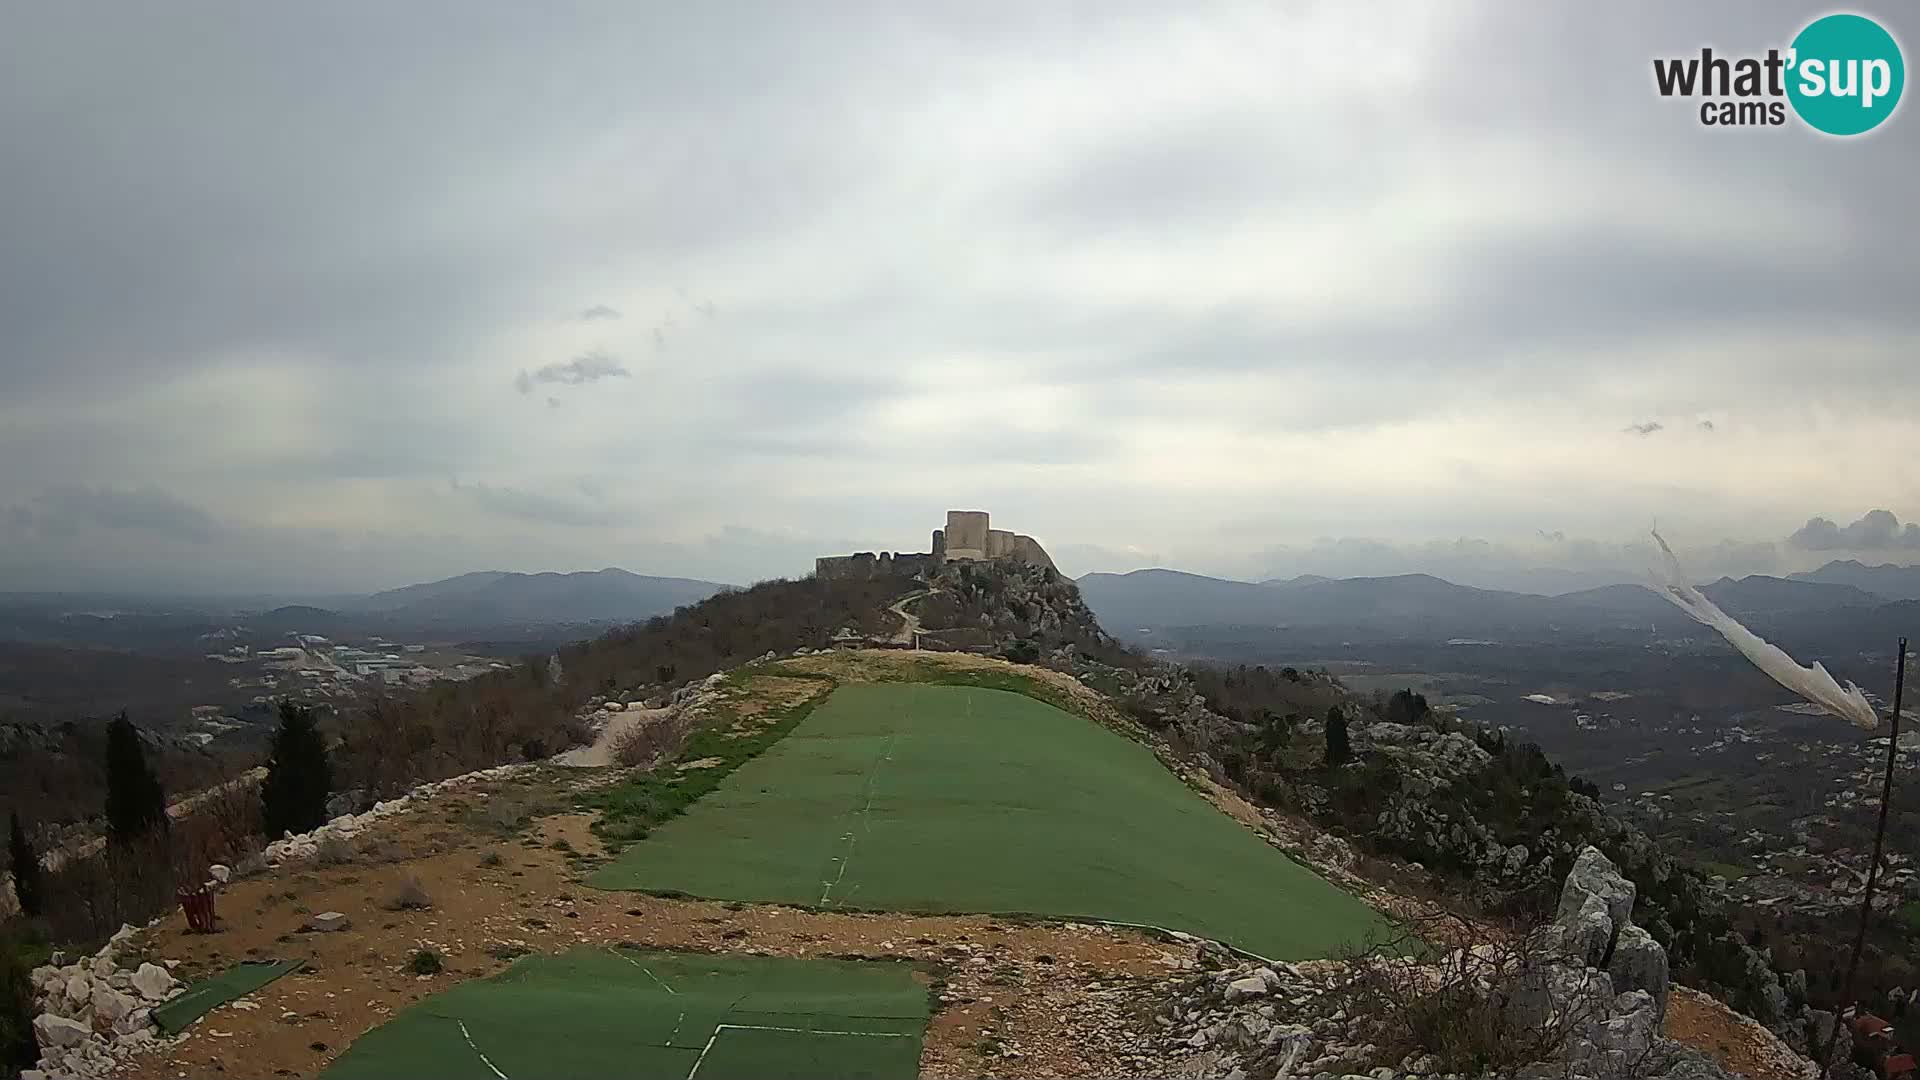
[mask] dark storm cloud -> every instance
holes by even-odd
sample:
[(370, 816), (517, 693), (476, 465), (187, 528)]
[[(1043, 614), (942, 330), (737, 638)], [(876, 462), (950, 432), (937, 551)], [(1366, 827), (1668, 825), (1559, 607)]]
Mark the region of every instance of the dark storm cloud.
[(1861, 551), (1920, 550), (1920, 524), (1910, 523), (1902, 527), (1896, 515), (1884, 509), (1873, 509), (1852, 523), (1843, 527), (1831, 519), (1816, 515), (1791, 535), (1788, 542), (1796, 547), (1811, 551)]

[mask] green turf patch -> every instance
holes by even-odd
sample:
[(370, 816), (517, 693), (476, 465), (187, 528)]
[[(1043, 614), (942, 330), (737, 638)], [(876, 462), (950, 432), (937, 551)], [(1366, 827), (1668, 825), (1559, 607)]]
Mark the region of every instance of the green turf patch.
[(1192, 792), (1142, 745), (1020, 693), (974, 687), (891, 683), (841, 686), (778, 744), (734, 770), (690, 813), (670, 821), (589, 879), (591, 885), (839, 909), (996, 913), (1092, 918), (1166, 927), (1202, 934), (1263, 955), (1289, 959), (1324, 956), (1390, 930), (1372, 909), (1292, 861)]
[(213, 1008), (241, 997), (303, 966), (305, 961), (247, 961), (237, 964), (214, 976), (191, 984), (184, 993), (153, 1009), (150, 1017), (165, 1035), (176, 1035)]
[(359, 1040), (321, 1075), (327, 1080), (409, 1080), (424, 1076), (481, 1080), (614, 1076), (709, 1080), (752, 1077), (859, 1076), (887, 1080), (916, 1076), (928, 1010), (926, 993), (906, 964), (622, 950), (578, 949), (562, 955), (526, 957), (495, 978), (461, 984), (422, 1002)]

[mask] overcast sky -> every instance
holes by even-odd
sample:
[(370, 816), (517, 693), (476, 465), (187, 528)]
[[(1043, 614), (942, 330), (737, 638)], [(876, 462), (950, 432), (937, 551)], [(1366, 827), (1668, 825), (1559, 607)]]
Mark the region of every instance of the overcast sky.
[[(1068, 573), (1159, 565), (1234, 576), (1431, 571), (1478, 583), (1526, 582), (1532, 569), (1641, 577), (1637, 540), (1657, 523), (1699, 574), (1796, 569), (1837, 557), (1920, 563), (1920, 222), (1920, 122), (1912, 102), (1869, 137), (1830, 140), (1802, 128), (1704, 129), (1693, 105), (1654, 94), (1651, 58), (1782, 47), (1817, 9), (1789, 5), (1239, 4), (640, 4), (7, 4), (0, 36), (0, 588), (312, 591), (385, 587), (475, 569), (627, 569), (738, 582), (805, 573), (814, 554), (857, 547), (921, 550), (947, 507), (978, 507), (1046, 543)], [(1865, 6), (1906, 42), (1912, 64), (1920, 19), (1910, 5)]]

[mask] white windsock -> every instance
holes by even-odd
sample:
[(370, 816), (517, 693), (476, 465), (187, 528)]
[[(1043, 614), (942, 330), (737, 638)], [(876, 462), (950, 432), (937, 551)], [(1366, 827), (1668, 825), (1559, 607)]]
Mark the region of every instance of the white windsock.
[(1775, 681), (1832, 714), (1868, 731), (1878, 727), (1878, 715), (1857, 685), (1849, 681), (1843, 689), (1817, 660), (1811, 667), (1802, 667), (1780, 648), (1760, 638), (1721, 609), (1686, 580), (1679, 563), (1664, 539), (1654, 530), (1653, 537), (1664, 555), (1666, 583), (1656, 590), (1697, 621), (1714, 629), (1744, 656)]

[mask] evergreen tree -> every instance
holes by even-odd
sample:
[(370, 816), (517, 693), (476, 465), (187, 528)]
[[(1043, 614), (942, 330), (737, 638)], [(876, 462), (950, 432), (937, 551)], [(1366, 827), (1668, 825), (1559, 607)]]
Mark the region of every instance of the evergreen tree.
[(305, 833), (324, 823), (333, 778), (327, 748), (310, 709), (285, 700), (279, 706), (280, 726), (274, 734), (267, 775), (261, 787), (263, 829), (270, 839), (288, 832)]
[(28, 952), (31, 944), (13, 929), (0, 928), (0, 1076), (17, 1076), (20, 1071), (32, 1068), (39, 1058), (40, 1050), (31, 1023), (36, 1011)]
[(1326, 763), (1328, 767), (1337, 768), (1347, 763), (1352, 758), (1346, 718), (1338, 705), (1330, 706), (1326, 718), (1325, 728), (1326, 744)]
[(9, 852), (15, 890), (20, 910), (29, 917), (38, 917), (42, 912), (41, 868), (37, 853), (32, 848), (19, 814), (15, 811), (10, 813)]
[(123, 712), (108, 725), (106, 756), (108, 793), (105, 807), (110, 839), (122, 842), (134, 839), (157, 827), (164, 829), (166, 825), (165, 798), (159, 780), (148, 762), (138, 730)]
[(1408, 689), (1402, 689), (1394, 693), (1387, 703), (1385, 718), (1391, 722), (1411, 725), (1424, 723), (1430, 717), (1431, 709), (1423, 694), (1417, 694)]

